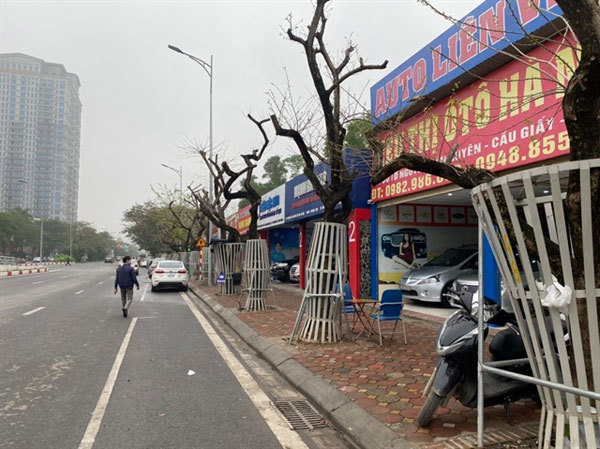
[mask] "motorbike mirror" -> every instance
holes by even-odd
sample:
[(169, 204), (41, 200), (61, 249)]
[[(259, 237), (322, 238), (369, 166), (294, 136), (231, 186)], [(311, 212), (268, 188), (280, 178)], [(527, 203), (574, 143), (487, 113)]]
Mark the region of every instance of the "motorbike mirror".
[(469, 314), (471, 313), (473, 297), (473, 293), (469, 292), (463, 292), (458, 296), (458, 300), (460, 304), (460, 306), (464, 308)]

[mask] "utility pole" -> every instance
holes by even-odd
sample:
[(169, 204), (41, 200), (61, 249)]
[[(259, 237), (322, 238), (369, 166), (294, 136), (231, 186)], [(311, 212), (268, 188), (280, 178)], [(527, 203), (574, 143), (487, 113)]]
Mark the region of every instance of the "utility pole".
[[(183, 51), (177, 47), (168, 44), (168, 48), (177, 53), (183, 54), (201, 66), (205, 71), (209, 77), (210, 84), (209, 89), (209, 158), (212, 161), (213, 149), (213, 77), (214, 69), (213, 54), (210, 58), (210, 64), (194, 56)], [(207, 252), (208, 280), (208, 286), (212, 285), (212, 257), (210, 249), (210, 240), (212, 236), (212, 231), (213, 223), (209, 220), (208, 233), (208, 237), (209, 251)], [(209, 169), (209, 199), (212, 205), (214, 195), (212, 175)]]

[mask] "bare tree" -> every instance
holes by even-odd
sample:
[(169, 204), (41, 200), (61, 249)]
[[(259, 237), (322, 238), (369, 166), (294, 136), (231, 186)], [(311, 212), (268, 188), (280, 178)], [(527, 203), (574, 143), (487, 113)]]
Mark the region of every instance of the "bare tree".
[[(221, 229), (229, 232), (235, 241), (239, 241), (241, 237), (239, 231), (228, 223), (225, 214), (231, 202), (235, 200), (246, 199), (250, 204), (250, 214), (251, 218), (248, 237), (252, 239), (258, 238), (257, 224), (258, 220), (258, 208), (261, 202), (261, 196), (254, 187), (252, 183), (253, 172), (269, 144), (269, 140), (263, 126), (269, 119), (257, 120), (248, 113), (248, 118), (257, 126), (263, 139), (262, 147), (245, 154), (240, 154), (245, 166), (238, 170), (234, 169), (227, 161), (219, 162), (218, 155), (211, 159), (208, 155), (206, 150), (196, 147), (195, 151), (200, 155), (211, 174), (213, 181), (214, 198), (211, 202), (208, 191), (203, 188), (190, 188), (194, 203), (208, 219)], [(234, 191), (237, 181), (241, 181), (240, 188)]]
[[(207, 236), (208, 225), (208, 221), (202, 210), (196, 207), (188, 207), (182, 206), (178, 207), (175, 200), (171, 200), (168, 206), (171, 213), (175, 219), (179, 229), (185, 233), (183, 248), (188, 249), (194, 247), (199, 238)], [(188, 200), (187, 201), (189, 205), (194, 206), (194, 204)]]
[[(277, 135), (292, 138), (305, 163), (304, 173), (310, 181), (316, 193), (324, 204), (324, 220), (332, 222), (344, 222), (353, 207), (349, 196), (352, 188), (352, 174), (347, 171), (342, 152), (346, 131), (342, 109), (342, 84), (353, 76), (367, 70), (385, 69), (387, 62), (377, 65), (365, 64), (362, 58), (355, 56), (356, 48), (350, 41), (341, 60), (337, 65), (326, 46), (324, 37), (327, 21), (325, 7), (329, 0), (317, 0), (312, 19), (305, 34), (301, 35), (292, 23), (292, 18), (288, 18), (287, 36), (293, 41), (301, 45), (304, 51), (317, 96), (324, 123), (326, 139), (323, 153), (311, 146), (303, 130), (282, 123), (286, 117), (279, 117), (275, 114), (270, 116)], [(331, 178), (328, 183), (321, 180), (315, 172), (315, 160), (325, 160), (331, 169)], [(336, 214), (335, 208), (339, 203), (343, 204), (341, 210)]]

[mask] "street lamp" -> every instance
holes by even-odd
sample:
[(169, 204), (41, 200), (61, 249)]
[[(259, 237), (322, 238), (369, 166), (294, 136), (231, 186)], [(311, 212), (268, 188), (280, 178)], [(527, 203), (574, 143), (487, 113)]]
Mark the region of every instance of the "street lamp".
[(165, 164), (160, 165), (171, 170), (178, 174), (180, 182), (180, 202), (182, 207), (183, 205), (183, 198), (182, 181), (182, 177), (183, 173), (182, 166), (180, 166), (179, 170), (176, 169)]
[[(213, 135), (212, 131), (213, 125), (213, 110), (212, 106), (213, 92), (213, 74), (214, 70), (213, 55), (210, 58), (210, 64), (192, 55), (187, 53), (172, 45), (168, 45), (168, 48), (175, 52), (186, 56), (201, 66), (209, 77), (210, 82), (209, 99), (209, 159), (212, 160), (213, 148)], [(212, 274), (212, 262), (211, 251), (209, 250), (207, 255), (208, 277), (208, 285), (212, 285), (211, 272)], [(213, 184), (212, 175), (209, 169), (209, 199), (212, 205), (213, 197)], [(209, 243), (212, 235), (212, 222), (209, 221), (208, 234)]]
[[(40, 218), (33, 218), (34, 221), (40, 221), (40, 253), (39, 257), (40, 259), (40, 263), (42, 262), (43, 258), (43, 216), (40, 215)], [(18, 180), (15, 182), (22, 184), (27, 184), (29, 183), (25, 180)]]
[(34, 221), (40, 221), (40, 254), (39, 256), (40, 260), (40, 264), (43, 260), (43, 217), (40, 216), (40, 218), (33, 218)]

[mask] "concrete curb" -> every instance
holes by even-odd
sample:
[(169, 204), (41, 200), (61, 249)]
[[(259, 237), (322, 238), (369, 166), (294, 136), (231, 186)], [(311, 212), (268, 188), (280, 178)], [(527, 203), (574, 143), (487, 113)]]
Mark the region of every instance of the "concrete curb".
[(49, 271), (48, 267), (41, 267), (39, 268), (26, 268), (8, 271), (0, 271), (0, 277), (12, 277), (26, 275), (31, 274), (44, 273)]
[(308, 397), (311, 401), (319, 407), (336, 426), (342, 432), (355, 444), (362, 449), (408, 449), (412, 447), (408, 442), (402, 439), (388, 427), (376, 419), (353, 401), (346, 395), (300, 364), (287, 352), (280, 347), (261, 336), (238, 318), (235, 314), (221, 305), (210, 296), (194, 286), (190, 286), (190, 290), (216, 313), (249, 345), (255, 350), (295, 387)]

